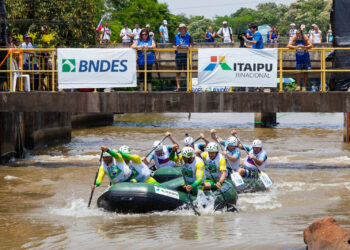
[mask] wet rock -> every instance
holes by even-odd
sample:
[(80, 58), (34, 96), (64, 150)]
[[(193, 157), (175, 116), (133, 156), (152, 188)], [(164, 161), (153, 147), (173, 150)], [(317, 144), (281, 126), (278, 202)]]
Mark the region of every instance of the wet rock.
[(309, 226), (304, 230), (304, 241), (307, 245), (309, 250), (331, 249), (350, 250), (350, 229), (346, 229), (341, 227), (336, 223), (335, 219), (330, 217), (331, 218), (326, 218), (316, 221)]

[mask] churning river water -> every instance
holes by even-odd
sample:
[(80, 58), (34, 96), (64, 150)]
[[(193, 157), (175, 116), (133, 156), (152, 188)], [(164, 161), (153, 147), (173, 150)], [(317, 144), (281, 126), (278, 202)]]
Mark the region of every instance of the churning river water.
[[(187, 113), (177, 114), (140, 114), (116, 115), (114, 126), (73, 130), (72, 142), (27, 153), (26, 158), (21, 160), (14, 160), (0, 169), (0, 248), (5, 249), (32, 248), (41, 249), (190, 249), (214, 248), (219, 249), (278, 249), (303, 246), (303, 229), (319, 218), (333, 216), (339, 224), (346, 227), (350, 227), (350, 146), (342, 142), (343, 130), (343, 114), (330, 114), (288, 113), (278, 114), (279, 125), (273, 129), (253, 129), (253, 114), (232, 113), (192, 114), (190, 120)], [(236, 128), (243, 143), (249, 144), (256, 138), (261, 139), (268, 154), (268, 165), (266, 171), (275, 182), (269, 191), (249, 194), (240, 194), (237, 203), (238, 213), (214, 212), (209, 208), (199, 210), (203, 216), (194, 216), (192, 210), (183, 210), (145, 214), (119, 214), (106, 212), (97, 208), (96, 201), (108, 184), (107, 178), (95, 192), (91, 210), (87, 208), (91, 185), (98, 165), (99, 147), (104, 144), (114, 149), (126, 144), (131, 146), (133, 152), (143, 156), (151, 149), (153, 141), (161, 139), (166, 131), (170, 131), (182, 146), (185, 132), (196, 138), (201, 131), (209, 138), (210, 128), (216, 128), (219, 136), (226, 138), (232, 128)]]

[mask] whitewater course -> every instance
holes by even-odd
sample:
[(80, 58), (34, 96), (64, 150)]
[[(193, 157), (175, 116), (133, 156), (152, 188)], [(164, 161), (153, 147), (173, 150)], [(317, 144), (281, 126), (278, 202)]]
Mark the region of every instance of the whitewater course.
[[(234, 249), (280, 249), (304, 246), (303, 237), (303, 230), (314, 221), (326, 217), (334, 217), (340, 226), (350, 227), (350, 145), (342, 142), (343, 130), (343, 114), (277, 113), (279, 124), (275, 129), (262, 129), (254, 128), (254, 116), (249, 113), (193, 114), (188, 120), (188, 114), (173, 113), (171, 114), (148, 114), (116, 115), (113, 126), (73, 130), (71, 142), (34, 151), (26, 152), (26, 158), (13, 160), (5, 166), (0, 166), (0, 240), (2, 249), (34, 248), (39, 249), (93, 249), (97, 248), (124, 249), (215, 249), (219, 248)], [(243, 143), (250, 144), (256, 138), (262, 140), (268, 156), (266, 171), (274, 183), (268, 191), (251, 193), (239, 193), (236, 207), (239, 212), (213, 211), (214, 203), (206, 202), (205, 209), (200, 204), (205, 201), (200, 198), (196, 202), (201, 216), (196, 216), (191, 208), (180, 208), (174, 211), (132, 214), (110, 212), (97, 208), (97, 201), (109, 184), (107, 176), (94, 193), (90, 210), (87, 206), (100, 155), (100, 145), (106, 145), (113, 149), (117, 149), (122, 145), (129, 145), (133, 153), (145, 156), (152, 148), (153, 141), (163, 139), (165, 131), (170, 131), (182, 148), (185, 132), (195, 138), (202, 132), (210, 139), (210, 128), (215, 128), (220, 137), (227, 138), (232, 128), (236, 129)], [(163, 144), (170, 145), (168, 138)], [(242, 159), (247, 154), (242, 151)]]

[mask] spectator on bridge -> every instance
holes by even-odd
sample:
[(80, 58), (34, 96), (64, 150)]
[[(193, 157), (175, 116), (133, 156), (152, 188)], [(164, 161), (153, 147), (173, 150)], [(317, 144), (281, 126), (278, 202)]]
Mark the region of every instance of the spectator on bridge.
[(322, 41), (322, 33), (319, 29), (317, 25), (315, 25), (314, 28), (314, 30), (312, 34), (312, 43), (314, 44), (323, 42)]
[[(291, 49), (296, 49), (296, 69), (299, 70), (311, 70), (311, 65), (309, 53), (306, 49), (311, 49), (313, 46), (308, 37), (301, 32), (301, 31), (297, 30), (296, 33), (296, 37), (293, 38), (289, 43), (287, 47)], [(306, 91), (306, 86), (308, 78), (308, 74), (306, 71), (304, 74), (304, 78), (302, 91)], [(297, 73), (296, 77), (297, 83), (298, 86), (296, 90), (299, 91), (301, 90), (300, 85), (300, 73)]]
[(217, 36), (223, 39), (223, 43), (234, 43), (234, 37), (232, 32), (232, 28), (227, 26), (227, 21), (223, 21), (222, 26), (218, 31), (217, 34)]
[(330, 27), (327, 33), (326, 42), (328, 43), (332, 43), (333, 41), (333, 36), (331, 27)]
[(162, 24), (159, 28), (160, 35), (161, 39), (160, 37), (160, 43), (164, 43), (164, 44), (169, 42), (169, 38), (167, 25), (167, 23), (168, 25), (167, 20), (163, 20)]
[(128, 27), (128, 23), (126, 23), (120, 33), (120, 37), (122, 38), (122, 43), (129, 43), (131, 42), (131, 38), (133, 38), (133, 34), (131, 29), (129, 28)]
[(308, 36), (308, 37), (310, 40), (311, 42), (313, 35), (316, 24), (312, 24), (312, 27), (310, 31), (309, 29)]
[(14, 48), (19, 48), (19, 47), (21, 43), (20, 44), (20, 39), (19, 38), (15, 38), (14, 41)]
[(258, 49), (262, 49), (264, 48), (263, 43), (263, 39), (261, 34), (258, 30), (258, 26), (256, 24), (252, 24), (251, 26), (251, 30), (253, 34), (253, 40), (248, 40), (245, 36), (244, 38), (246, 42), (252, 44), (251, 46), (249, 45), (246, 46), (249, 48)]
[[(34, 55), (34, 52), (25, 52), (27, 53), (23, 53), (23, 68), (24, 70), (28, 70), (29, 69), (30, 57)], [(29, 35), (25, 35), (24, 38), (24, 42), (18, 47), (20, 48), (33, 49), (32, 40), (32, 39)]]
[(214, 32), (212, 27), (210, 26), (209, 25), (208, 31), (206, 33), (204, 39), (205, 37), (205, 42), (208, 43), (213, 43), (214, 41), (215, 36), (215, 32)]
[[(193, 44), (191, 36), (187, 32), (187, 28), (185, 24), (180, 24), (178, 29), (180, 33), (175, 35), (175, 39), (173, 43), (173, 48), (178, 49), (191, 49)], [(175, 51), (176, 56), (175, 58), (176, 66), (176, 70), (187, 70), (187, 51)], [(180, 90), (180, 86), (181, 74), (180, 72), (176, 74), (176, 81), (177, 87), (174, 91), (176, 92)]]
[[(147, 29), (142, 29), (140, 33), (140, 39), (136, 40), (131, 47), (132, 48), (144, 49), (145, 48), (152, 49), (156, 48), (156, 45), (153, 39), (150, 37), (149, 32)], [(145, 51), (140, 50), (136, 53), (138, 53), (138, 59), (137, 61), (139, 66), (139, 70), (144, 70), (145, 68)], [(153, 64), (155, 63), (155, 59), (154, 52), (152, 51), (147, 51), (147, 70), (152, 70)], [(152, 73), (147, 73), (147, 82), (148, 84), (147, 88), (149, 92), (152, 90)], [(144, 82), (144, 78), (145, 74), (141, 71), (139, 74), (140, 87), (140, 91), (143, 91)]]
[(100, 39), (100, 43), (102, 44), (106, 44), (110, 42), (111, 31), (108, 26), (109, 26), (109, 24), (106, 20), (105, 25), (101, 30)]
[(270, 29), (267, 33), (267, 38), (266, 42), (269, 43), (271, 43), (271, 36), (273, 28), (274, 27), (270, 27)]
[(270, 37), (271, 43), (278, 43), (279, 41), (280, 36), (276, 27), (273, 27), (272, 29), (272, 33), (270, 33)]
[(146, 26), (146, 29), (149, 33), (151, 39), (154, 39), (154, 32), (150, 29), (150, 25), (148, 23)]
[(251, 30), (251, 24), (248, 24), (248, 28), (245, 33), (246, 33), (246, 36), (247, 40), (252, 40), (253, 38), (253, 34)]
[(135, 23), (135, 28), (133, 30), (133, 34), (134, 38), (133, 36), (134, 40), (133, 41), (135, 42), (140, 39), (140, 34), (141, 30), (138, 23)]
[(296, 32), (295, 25), (296, 24), (292, 23), (290, 25), (290, 30), (288, 35), (289, 37), (289, 41), (291, 41), (293, 37), (295, 37), (296, 34), (294, 33)]
[(301, 24), (300, 29), (300, 30), (304, 35), (306, 32), (306, 28), (305, 24)]

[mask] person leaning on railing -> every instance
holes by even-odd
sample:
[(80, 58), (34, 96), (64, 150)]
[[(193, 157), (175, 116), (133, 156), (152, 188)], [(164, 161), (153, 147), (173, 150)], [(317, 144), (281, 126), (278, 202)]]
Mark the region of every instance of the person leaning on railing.
[[(153, 39), (150, 37), (149, 32), (147, 29), (142, 29), (140, 33), (140, 38), (133, 43), (131, 47), (131, 48), (138, 49), (152, 49), (156, 48), (156, 45)], [(139, 50), (138, 53), (138, 60), (139, 70), (144, 70), (145, 68), (145, 51), (143, 50)], [(155, 59), (154, 52), (152, 51), (147, 51), (147, 70), (152, 70), (153, 64), (155, 63)], [(148, 92), (152, 90), (152, 73), (147, 73)], [(143, 91), (144, 79), (145, 73), (141, 72), (139, 73), (140, 85), (140, 90)]]
[[(288, 48), (292, 49), (296, 49), (296, 69), (299, 70), (311, 70), (311, 65), (309, 53), (306, 49), (311, 49), (313, 46), (308, 37), (305, 35), (299, 30), (296, 31), (296, 36), (291, 40), (287, 46)], [(304, 78), (302, 91), (306, 91), (306, 86), (308, 78), (308, 73), (304, 71)], [(300, 91), (300, 73), (296, 73), (296, 77), (298, 88), (295, 90)]]

